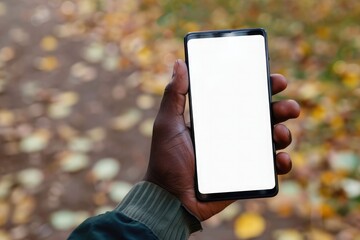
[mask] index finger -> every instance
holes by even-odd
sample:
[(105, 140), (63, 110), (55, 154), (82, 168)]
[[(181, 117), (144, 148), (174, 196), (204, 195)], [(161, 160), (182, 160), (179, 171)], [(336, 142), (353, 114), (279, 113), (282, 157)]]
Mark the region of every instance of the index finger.
[(273, 95), (278, 93), (286, 89), (287, 85), (287, 81), (285, 77), (283, 75), (279, 74), (271, 74), (270, 76), (271, 80), (272, 92)]

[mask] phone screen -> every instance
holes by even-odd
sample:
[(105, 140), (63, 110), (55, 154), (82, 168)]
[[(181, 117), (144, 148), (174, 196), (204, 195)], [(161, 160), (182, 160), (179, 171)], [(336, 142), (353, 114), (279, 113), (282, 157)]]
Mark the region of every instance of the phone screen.
[(270, 103), (271, 99), (266, 32), (261, 29), (248, 29), (242, 30), (190, 33), (185, 38), (186, 57), (189, 71), (190, 87), (190, 92), (189, 96), (192, 128), (192, 135), (194, 144), (196, 164), (196, 190), (199, 200), (215, 200), (274, 196), (277, 192), (277, 180), (274, 161), (274, 146), (273, 142)]

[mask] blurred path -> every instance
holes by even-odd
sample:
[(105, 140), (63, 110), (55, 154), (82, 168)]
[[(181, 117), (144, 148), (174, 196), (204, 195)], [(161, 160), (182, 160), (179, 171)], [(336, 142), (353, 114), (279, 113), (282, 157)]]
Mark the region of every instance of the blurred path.
[[(115, 194), (122, 195), (121, 184), (137, 182), (141, 178), (146, 167), (149, 144), (149, 126), (141, 123), (155, 116), (158, 98), (143, 94), (138, 88), (136, 82), (132, 84), (128, 77), (137, 69), (122, 71), (114, 70), (108, 71), (99, 64), (87, 61), (85, 51), (92, 36), (73, 37), (63, 37), (69, 33), (59, 11), (61, 1), (48, 1), (44, 0), (30, 1), (21, 0), (13, 1), (0, 1), (4, 11), (0, 17), (0, 79), (2, 87), (0, 91), (0, 160), (1, 187), (0, 202), (1, 215), (0, 220), (0, 239), (65, 239), (70, 229), (86, 216), (92, 215), (102, 207), (114, 207), (120, 197), (109, 195), (109, 190), (115, 188)], [(100, 179), (94, 175), (93, 165), (98, 159), (113, 158), (121, 168), (112, 179)], [(156, 109), (139, 109), (138, 103), (142, 99), (148, 99)], [(105, 172), (110, 167), (104, 165)], [(68, 215), (68, 211), (76, 213)]]

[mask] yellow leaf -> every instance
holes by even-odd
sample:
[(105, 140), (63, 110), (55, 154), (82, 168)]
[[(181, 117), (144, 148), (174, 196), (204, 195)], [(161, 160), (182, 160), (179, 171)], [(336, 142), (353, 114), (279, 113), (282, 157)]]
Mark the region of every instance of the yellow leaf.
[(48, 110), (48, 114), (50, 118), (55, 119), (59, 119), (67, 117), (71, 112), (71, 108), (69, 106), (55, 102), (56, 103), (52, 103), (54, 104), (49, 105)]
[(345, 86), (349, 87), (350, 88), (354, 88), (358, 86), (360, 82), (360, 78), (357, 74), (353, 73), (347, 73), (343, 78), (342, 80)]
[(47, 36), (43, 38), (40, 43), (41, 48), (45, 51), (52, 51), (56, 50), (58, 46), (58, 42), (56, 38), (52, 36)]
[(183, 27), (187, 32), (191, 32), (198, 31), (200, 30), (200, 26), (197, 23), (193, 22), (186, 22), (183, 26)]
[(12, 222), (15, 224), (23, 224), (29, 222), (36, 205), (35, 200), (32, 196), (26, 196), (20, 200), (16, 205), (14, 210), (12, 218)]
[(297, 88), (297, 90), (302, 98), (307, 99), (313, 99), (318, 96), (320, 92), (319, 87), (319, 85), (313, 82), (308, 82), (310, 83), (305, 83), (300, 86), (300, 88)]
[(320, 121), (324, 120), (326, 116), (326, 112), (327, 112), (325, 108), (322, 106), (319, 105), (317, 106), (313, 109), (312, 114), (311, 113), (313, 119)]
[(319, 229), (311, 229), (311, 231), (309, 233), (309, 238), (307, 239), (326, 240), (334, 240), (334, 237), (330, 236), (332, 235)]
[(87, 131), (87, 135), (89, 136), (91, 140), (96, 142), (104, 140), (105, 136), (106, 138), (106, 133), (105, 129), (104, 129), (100, 127), (96, 127), (98, 128), (94, 128)]
[(62, 170), (66, 172), (77, 172), (85, 168), (89, 165), (89, 160), (88, 156), (82, 153), (74, 152), (65, 152), (59, 155), (60, 161), (60, 165)]
[(155, 102), (155, 99), (151, 95), (143, 94), (136, 99), (137, 106), (142, 109), (150, 109), (154, 106)]
[(294, 168), (298, 168), (303, 167), (306, 165), (306, 160), (303, 154), (299, 152), (293, 152), (292, 155), (292, 161)]
[(77, 103), (79, 99), (79, 97), (78, 93), (70, 91), (68, 91), (60, 94), (56, 97), (56, 101), (60, 103), (61, 105), (70, 106), (71, 106)]
[(323, 171), (320, 176), (321, 183), (325, 185), (326, 186), (333, 186), (333, 185), (338, 183), (342, 178), (342, 177), (339, 173), (332, 170), (325, 170), (327, 171)]
[(151, 62), (153, 54), (151, 50), (147, 47), (144, 47), (140, 49), (139, 50), (136, 54), (137, 60), (138, 61), (140, 65), (144, 66), (148, 66)]
[(319, 38), (324, 39), (328, 39), (330, 35), (330, 31), (329, 27), (320, 27), (316, 30), (316, 34)]
[(342, 116), (338, 115), (334, 116), (331, 120), (331, 122), (330, 122), (333, 129), (339, 129), (343, 128), (345, 124), (344, 122), (344, 118)]
[(345, 73), (346, 71), (346, 62), (342, 60), (337, 60), (339, 61), (336, 61), (332, 68), (335, 73), (341, 75)]
[(43, 57), (38, 60), (37, 67), (41, 70), (47, 72), (53, 71), (59, 67), (59, 62), (57, 58), (53, 56), (49, 56), (47, 57)]
[(153, 74), (148, 72), (144, 72), (140, 77), (141, 79), (141, 87), (144, 92), (160, 95), (162, 95), (164, 91), (166, 85), (169, 81), (171, 75), (169, 74)]
[(78, 11), (80, 15), (86, 15), (94, 13), (96, 9), (96, 2), (98, 1), (86, 0), (80, 0), (78, 3)]
[(139, 110), (135, 109), (130, 109), (125, 113), (113, 119), (112, 123), (112, 127), (117, 130), (123, 131), (128, 130), (135, 126), (140, 120), (142, 116), (142, 114)]
[(9, 47), (5, 47), (0, 49), (0, 61), (6, 62), (12, 60), (15, 56), (15, 52), (13, 48)]
[(333, 207), (326, 203), (322, 203), (319, 207), (319, 210), (322, 217), (325, 218), (333, 217), (335, 214), (335, 209), (334, 211)]
[(15, 118), (13, 113), (7, 110), (0, 110), (0, 126), (11, 126), (14, 122)]
[(300, 232), (294, 229), (287, 229), (285, 230), (278, 230), (274, 232), (274, 238), (277, 240), (303, 240), (304, 238)]
[(235, 233), (238, 238), (243, 239), (247, 239), (260, 236), (265, 230), (266, 226), (266, 222), (262, 216), (256, 213), (248, 212), (241, 214), (236, 220), (235, 223)]
[(279, 205), (277, 209), (276, 208), (276, 212), (279, 213), (277, 214), (283, 217), (288, 217), (292, 214), (293, 214), (294, 209), (293, 204), (292, 204), (288, 202), (284, 202), (283, 204)]

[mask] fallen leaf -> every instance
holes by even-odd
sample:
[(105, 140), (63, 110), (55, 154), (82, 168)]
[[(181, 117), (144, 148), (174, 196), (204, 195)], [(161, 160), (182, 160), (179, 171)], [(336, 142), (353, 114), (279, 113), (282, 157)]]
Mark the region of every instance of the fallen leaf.
[(66, 106), (70, 106), (74, 105), (78, 102), (79, 98), (79, 94), (76, 92), (70, 91), (66, 91), (68, 92), (64, 92), (56, 96), (55, 101), (61, 104)]
[(40, 90), (41, 89), (38, 83), (31, 81), (27, 81), (29, 82), (25, 82), (20, 88), (22, 96), (26, 98), (31, 100), (36, 97), (36, 96)]
[(15, 121), (15, 117), (13, 113), (13, 112), (3, 109), (5, 110), (0, 110), (0, 126), (6, 127), (9, 126), (13, 125), (14, 121)]
[(21, 184), (26, 188), (34, 188), (38, 186), (43, 182), (44, 178), (43, 172), (39, 169), (35, 168), (30, 168), (22, 170), (17, 174), (17, 178), (20, 183)]
[(104, 56), (104, 47), (101, 43), (97, 43), (95, 42), (91, 44), (85, 48), (84, 55), (85, 60), (92, 63), (97, 63), (103, 60)]
[(111, 158), (105, 158), (97, 161), (93, 167), (92, 171), (94, 175), (95, 179), (100, 180), (109, 180), (115, 177), (118, 173), (120, 169), (120, 165), (121, 166), (118, 160)]
[(42, 57), (38, 59), (37, 58), (36, 65), (38, 69), (46, 72), (50, 72), (58, 68), (59, 66), (59, 61), (57, 57), (53, 56), (48, 56), (46, 57)]
[(51, 14), (49, 8), (48, 8), (44, 5), (38, 5), (40, 6), (36, 7), (34, 12), (30, 19), (32, 24), (35, 26), (38, 26), (43, 24), (49, 21), (51, 17)]
[(331, 234), (324, 231), (320, 229), (318, 229), (312, 228), (308, 234), (308, 239), (325, 240), (333, 240), (335, 239)]
[(42, 39), (40, 43), (41, 48), (45, 51), (52, 51), (56, 50), (58, 46), (58, 42), (56, 38), (52, 36), (48, 35), (50, 36), (46, 36), (43, 38)]
[(122, 181), (116, 181), (118, 182), (113, 182), (110, 187), (109, 192), (110, 199), (114, 202), (117, 203), (121, 202), (130, 190), (132, 187), (133, 186), (129, 183)]
[(87, 152), (91, 150), (93, 145), (91, 140), (89, 138), (83, 137), (74, 137), (69, 140), (68, 147), (71, 150), (75, 152)]
[(30, 153), (40, 151), (46, 148), (48, 144), (51, 134), (49, 130), (43, 129), (38, 129), (28, 136), (22, 139), (20, 143), (20, 150), (23, 152)]
[(302, 192), (302, 189), (298, 182), (297, 182), (293, 180), (285, 180), (281, 182), (280, 193), (282, 196), (290, 198), (294, 200), (299, 198), (299, 196)]
[(351, 198), (355, 198), (360, 197), (360, 182), (358, 179), (354, 179), (346, 178), (348, 179), (343, 179), (341, 182), (342, 187), (345, 191), (348, 197)]
[(77, 5), (78, 7), (78, 11), (79, 15), (86, 15), (94, 13), (97, 8), (96, 8), (98, 3), (90, 0), (80, 0)]
[(15, 50), (13, 48), (9, 47), (4, 47), (0, 49), (0, 62), (6, 62), (11, 60), (14, 59), (15, 55)]
[(81, 80), (82, 81), (86, 82), (93, 81), (97, 76), (97, 72), (96, 68), (90, 66), (83, 62), (77, 62), (79, 63), (75, 63), (71, 68), (71, 75), (76, 78)]
[(76, 215), (74, 211), (66, 210), (60, 210), (51, 214), (50, 218), (50, 222), (53, 227), (58, 230), (68, 230), (72, 228), (76, 225), (76, 220), (75, 215)]
[(151, 137), (152, 135), (153, 130), (153, 126), (155, 119), (153, 118), (149, 118), (145, 120), (140, 124), (139, 129), (140, 133), (143, 135), (147, 137)]
[(60, 165), (62, 170), (66, 172), (76, 172), (81, 170), (85, 168), (89, 165), (89, 161), (88, 156), (82, 153), (72, 152), (65, 152), (67, 153), (63, 153), (60, 157)]
[(102, 65), (103, 68), (108, 71), (112, 71), (116, 70), (119, 66), (119, 62), (120, 62), (119, 58), (115, 56), (111, 56), (113, 57), (107, 57), (103, 60)]
[(72, 109), (71, 107), (77, 103), (79, 99), (79, 97), (78, 93), (69, 91), (68, 92), (64, 92), (58, 95), (54, 98), (54, 102), (49, 105), (48, 108), (48, 112), (47, 110), (49, 117), (50, 117), (54, 119), (59, 119), (64, 118), (70, 115)]
[(94, 128), (87, 131), (87, 136), (89, 136), (92, 141), (97, 142), (104, 140), (106, 136), (106, 132), (104, 128), (98, 127), (96, 128)]
[(61, 119), (66, 117), (70, 115), (71, 111), (71, 108), (68, 106), (58, 103), (52, 103), (54, 104), (50, 104), (48, 108), (47, 113), (48, 114), (50, 118), (55, 119)]
[(117, 130), (124, 131), (131, 129), (133, 127), (140, 121), (142, 114), (140, 111), (134, 108), (130, 109), (128, 111), (112, 120), (112, 127)]
[(29, 35), (23, 28), (15, 27), (10, 29), (9, 34), (10, 38), (17, 43), (22, 45), (26, 45), (29, 41), (30, 36)]
[(32, 216), (35, 209), (36, 203), (36, 202), (33, 196), (27, 195), (17, 201), (15, 207), (12, 217), (12, 222), (15, 224), (24, 224), (29, 222), (31, 217)]
[(358, 156), (354, 153), (346, 151), (342, 152), (334, 153), (330, 159), (330, 164), (332, 169), (340, 171), (352, 172), (357, 170), (356, 169), (359, 167), (360, 160)]
[(273, 236), (274, 236), (274, 240), (303, 240), (305, 239), (299, 231), (294, 229), (286, 229), (282, 230), (278, 230), (274, 231)]
[(260, 215), (256, 213), (250, 212), (246, 212), (242, 214), (235, 220), (235, 233), (238, 238), (243, 239), (248, 239), (260, 236), (265, 230), (266, 228), (266, 223), (263, 217)]
[(154, 97), (150, 96), (152, 95), (145, 94), (141, 94), (143, 95), (138, 96), (136, 100), (137, 106), (141, 109), (150, 109), (154, 107), (155, 101)]

